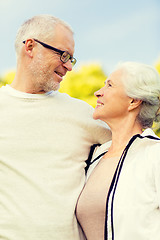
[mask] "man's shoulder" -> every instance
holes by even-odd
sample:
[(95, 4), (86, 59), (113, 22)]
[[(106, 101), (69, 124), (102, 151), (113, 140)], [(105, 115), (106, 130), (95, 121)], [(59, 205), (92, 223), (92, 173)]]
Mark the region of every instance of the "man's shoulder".
[(58, 100), (65, 102), (65, 103), (69, 103), (74, 106), (79, 107), (81, 107), (85, 109), (91, 109), (89, 110), (93, 111), (93, 107), (83, 100), (76, 98), (72, 97), (66, 93), (57, 92), (57, 93), (56, 97), (60, 99)]
[(7, 86), (3, 86), (1, 87), (0, 88), (0, 92), (2, 92), (6, 90), (7, 88)]
[(9, 91), (8, 90), (7, 86), (3, 86), (1, 87), (0, 88), (0, 95), (1, 97), (7, 95), (5, 94)]

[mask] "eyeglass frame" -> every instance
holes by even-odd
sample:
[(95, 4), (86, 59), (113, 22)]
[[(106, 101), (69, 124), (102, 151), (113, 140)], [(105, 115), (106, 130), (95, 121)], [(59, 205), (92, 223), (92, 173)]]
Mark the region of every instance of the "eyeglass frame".
[[(42, 45), (42, 46), (51, 50), (52, 50), (58, 54), (60, 54), (60, 60), (64, 63), (65, 63), (70, 60), (71, 60), (72, 67), (73, 66), (76, 64), (77, 60), (73, 57), (66, 51), (61, 51), (63, 50), (58, 49), (47, 44), (36, 39), (32, 39), (35, 41)], [(62, 56), (64, 53), (68, 53), (66, 54), (70, 56), (66, 61), (62, 60)], [(24, 43), (25, 45), (26, 40), (22, 42)]]

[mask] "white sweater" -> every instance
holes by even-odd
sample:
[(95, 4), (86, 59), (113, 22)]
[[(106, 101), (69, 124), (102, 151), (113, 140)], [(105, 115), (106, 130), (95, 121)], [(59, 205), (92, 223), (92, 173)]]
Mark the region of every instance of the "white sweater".
[[(105, 236), (104, 240), (160, 240), (160, 140), (151, 129), (147, 129), (139, 136), (133, 137), (127, 147), (128, 151), (125, 151), (120, 160), (116, 176), (112, 181), (106, 202), (106, 207)], [(108, 150), (112, 142), (107, 143), (102, 145), (95, 151), (91, 165), (88, 171), (88, 178), (100, 160), (99, 156)], [(135, 137), (135, 141), (131, 142)]]
[(66, 94), (62, 94), (58, 92), (53, 92), (49, 94), (29, 94), (17, 91), (8, 86), (0, 88), (0, 189), (0, 239), (6, 240), (79, 240), (77, 224), (74, 214), (77, 198), (83, 186), (85, 179), (84, 173), (85, 161), (87, 159), (89, 151), (91, 145), (98, 142), (103, 143), (110, 138), (110, 132), (103, 123), (92, 119), (92, 107), (82, 101), (70, 97)]

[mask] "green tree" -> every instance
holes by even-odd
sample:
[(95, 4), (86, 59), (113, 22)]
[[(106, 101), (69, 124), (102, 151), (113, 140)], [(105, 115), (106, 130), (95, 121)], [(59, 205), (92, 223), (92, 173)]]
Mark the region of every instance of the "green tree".
[[(156, 134), (156, 135), (160, 137), (160, 122), (156, 123), (154, 121), (153, 125), (153, 129)], [(160, 75), (160, 60), (156, 62), (155, 67), (156, 69), (159, 73)]]
[(159, 73), (160, 75), (160, 59), (155, 65), (155, 67)]
[(7, 72), (3, 77), (0, 77), (0, 87), (6, 85), (7, 84), (11, 84), (11, 83), (13, 80), (15, 76), (15, 71), (11, 71)]
[(107, 78), (101, 66), (97, 64), (91, 64), (83, 66), (82, 66), (78, 69), (71, 72), (68, 72), (61, 84), (60, 91), (60, 92), (64, 92), (69, 94), (71, 96), (85, 101), (94, 107), (95, 107), (96, 103), (96, 97), (94, 96), (94, 92), (101, 88), (104, 84), (104, 82)]

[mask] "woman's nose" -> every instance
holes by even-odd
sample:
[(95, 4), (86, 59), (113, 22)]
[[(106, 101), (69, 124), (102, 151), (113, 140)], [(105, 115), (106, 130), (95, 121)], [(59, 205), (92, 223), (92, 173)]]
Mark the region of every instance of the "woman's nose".
[(102, 97), (103, 95), (102, 90), (100, 89), (93, 94), (98, 98), (98, 97)]

